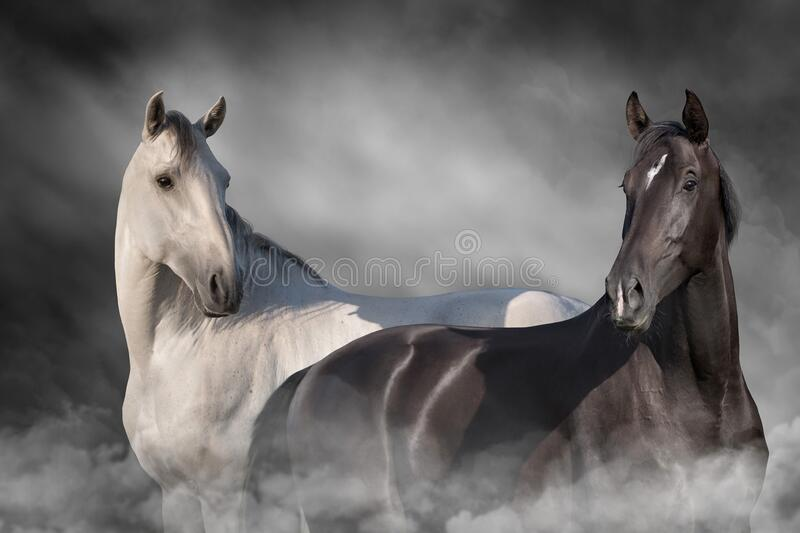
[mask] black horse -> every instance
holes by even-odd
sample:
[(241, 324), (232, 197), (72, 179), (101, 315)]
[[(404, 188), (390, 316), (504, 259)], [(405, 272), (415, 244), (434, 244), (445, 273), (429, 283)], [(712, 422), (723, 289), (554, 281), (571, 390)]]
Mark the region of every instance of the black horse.
[(387, 329), (356, 340), (286, 382), (272, 398), (260, 421), (269, 441), (256, 451), (260, 472), (285, 470), (295, 481), (296, 493), (312, 533), (320, 531), (443, 531), (447, 520), (461, 511), (461, 519), (505, 506), (524, 531), (749, 531), (749, 515), (761, 489), (768, 452), (758, 411), (745, 382), (740, 365), (736, 302), (727, 251), (737, 229), (738, 205), (732, 186), (708, 142), (708, 121), (699, 99), (687, 89), (682, 123), (650, 121), (634, 91), (627, 102), (627, 124), (636, 144), (634, 165), (626, 172), (622, 186), (627, 198), (622, 247), (606, 281), (606, 293), (590, 310), (568, 321), (529, 328), (489, 329), (423, 325)]

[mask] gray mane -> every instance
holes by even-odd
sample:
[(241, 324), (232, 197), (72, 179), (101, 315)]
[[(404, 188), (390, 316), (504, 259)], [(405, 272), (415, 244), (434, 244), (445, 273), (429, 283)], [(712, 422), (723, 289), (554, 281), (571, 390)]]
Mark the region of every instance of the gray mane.
[[(689, 138), (687, 130), (680, 123), (672, 121), (665, 121), (652, 124), (639, 136), (634, 152), (634, 161), (637, 162), (653, 148), (670, 138), (678, 137)], [(735, 237), (738, 230), (741, 212), (740, 204), (733, 183), (720, 162), (720, 189), (721, 205), (724, 217), (727, 241), (729, 245)]]
[[(231, 230), (235, 249), (251, 261), (258, 258), (268, 258), (274, 256), (280, 259), (282, 263), (291, 262), (316, 279), (322, 280), (321, 275), (299, 256), (287, 250), (269, 238), (253, 230), (249, 222), (239, 215), (234, 208), (226, 205), (226, 218)], [(250, 268), (251, 265), (241, 265), (245, 268)], [(245, 271), (243, 275), (249, 275)]]

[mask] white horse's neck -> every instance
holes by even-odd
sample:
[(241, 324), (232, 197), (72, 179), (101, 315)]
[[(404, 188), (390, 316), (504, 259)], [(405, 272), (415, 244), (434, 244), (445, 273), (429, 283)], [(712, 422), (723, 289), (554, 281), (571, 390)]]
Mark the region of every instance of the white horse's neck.
[(152, 352), (155, 334), (164, 306), (176, 293), (180, 280), (166, 267), (152, 261), (146, 257), (137, 244), (121, 208), (118, 217), (115, 235), (115, 271), (119, 311), (130, 355), (132, 368), (146, 369)]
[(140, 250), (134, 241), (129, 227), (118, 213), (118, 219), (115, 235), (115, 268), (118, 305), (121, 319), (131, 359), (131, 366), (141, 367), (147, 363), (146, 355), (152, 351), (153, 333), (156, 323), (155, 311), (159, 305), (157, 293), (159, 270), (159, 265), (149, 260)]
[[(274, 244), (268, 248), (268, 242), (260, 235), (253, 233), (248, 227), (235, 234), (237, 262), (242, 270), (244, 296), (241, 313), (222, 319), (208, 319), (196, 308), (190, 290), (169, 268), (148, 259), (137, 245), (125, 215), (125, 204), (120, 202), (115, 237), (115, 263), (118, 303), (132, 364), (142, 370), (148, 367), (157, 334), (171, 335), (179, 330), (201, 330), (207, 333), (218, 325), (228, 329), (237, 322), (251, 319), (254, 312), (280, 312), (288, 308), (302, 308), (333, 302), (358, 306), (365, 297), (345, 292), (310, 275), (307, 267), (292, 263)], [(266, 272), (266, 263), (278, 272), (277, 279), (262, 283), (254, 274)], [(253, 270), (254, 265), (261, 265), (260, 270)]]

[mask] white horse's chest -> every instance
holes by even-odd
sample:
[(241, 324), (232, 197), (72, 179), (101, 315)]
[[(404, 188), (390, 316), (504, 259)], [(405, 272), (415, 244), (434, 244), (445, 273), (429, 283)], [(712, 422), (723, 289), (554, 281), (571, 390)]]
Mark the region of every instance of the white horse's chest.
[[(240, 483), (245, 466), (252, 427), (260, 407), (265, 403), (269, 388), (263, 386), (263, 373), (253, 369), (243, 370), (237, 359), (243, 355), (233, 353), (236, 348), (211, 340), (188, 336), (184, 338), (176, 337), (156, 344), (145, 380), (131, 380), (126, 397), (126, 425), (133, 448), (146, 471), (164, 485), (185, 484), (191, 489), (213, 483)], [(244, 350), (252, 360), (258, 361), (257, 347)]]
[[(222, 332), (193, 331), (181, 334), (171, 331), (157, 336), (146, 377), (140, 380), (132, 374), (125, 400), (124, 417), (131, 444), (144, 469), (162, 485), (184, 484), (192, 489), (216, 486), (222, 492), (233, 490), (244, 482), (253, 426), (270, 393), (288, 376), (345, 343), (379, 326), (358, 320), (356, 328), (349, 320), (335, 320), (326, 313), (308, 315), (304, 312), (301, 318), (283, 317), (282, 321), (259, 320)], [(315, 333), (300, 335), (301, 330)]]

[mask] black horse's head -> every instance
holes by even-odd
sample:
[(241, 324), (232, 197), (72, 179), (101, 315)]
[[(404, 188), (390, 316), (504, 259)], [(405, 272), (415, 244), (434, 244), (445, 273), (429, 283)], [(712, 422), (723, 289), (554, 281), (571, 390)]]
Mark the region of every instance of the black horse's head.
[(634, 155), (635, 163), (625, 174), (622, 186), (627, 200), (622, 246), (606, 281), (606, 289), (611, 301), (611, 316), (618, 327), (638, 333), (646, 331), (650, 325), (659, 302), (694, 275), (708, 267), (717, 255), (718, 247), (727, 245), (736, 233), (738, 206), (732, 186), (708, 142), (708, 120), (699, 99), (687, 89), (682, 125), (676, 122), (652, 123), (641, 105), (635, 92), (629, 97), (626, 108), (628, 129), (637, 143)]

